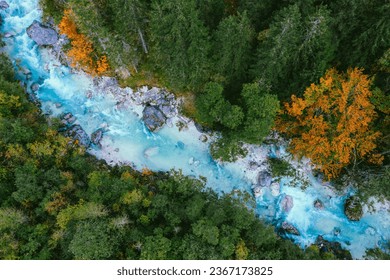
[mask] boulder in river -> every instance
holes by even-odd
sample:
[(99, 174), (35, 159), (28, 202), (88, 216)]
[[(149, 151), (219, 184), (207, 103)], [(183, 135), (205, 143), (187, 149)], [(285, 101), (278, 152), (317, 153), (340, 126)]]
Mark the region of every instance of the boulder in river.
[(149, 105), (144, 108), (143, 112), (143, 116), (142, 118), (145, 124), (148, 128), (150, 131), (155, 132), (159, 130), (165, 123), (166, 119), (166, 116), (160, 111), (158, 107)]
[(9, 8), (9, 4), (5, 1), (0, 1), (0, 8), (1, 10), (5, 10), (5, 9)]
[(258, 185), (262, 186), (263, 187), (269, 187), (271, 185), (272, 179), (271, 174), (267, 171), (261, 171), (258, 176)]
[(40, 85), (39, 84), (34, 82), (35, 83), (32, 83), (30, 87), (33, 92), (35, 92), (39, 90)]
[(199, 140), (202, 142), (207, 142), (208, 141), (208, 137), (204, 134), (202, 134), (199, 136)]
[(256, 186), (252, 188), (253, 192), (253, 193), (256, 198), (264, 195), (265, 189), (265, 188), (257, 186)]
[(56, 31), (53, 29), (44, 25), (39, 22), (35, 20), (27, 29), (27, 33), (29, 37), (33, 40), (40, 46), (51, 46), (57, 43), (58, 39), (58, 35)]
[(297, 228), (291, 224), (285, 221), (284, 221), (281, 226), (280, 228), (280, 232), (286, 234), (290, 234), (299, 236), (300, 234)]
[(8, 38), (13, 37), (17, 34), (16, 33), (11, 31), (12, 32), (7, 32), (4, 34), (4, 38)]
[(283, 210), (283, 211), (287, 213), (288, 212), (292, 209), (294, 205), (293, 201), (293, 197), (289, 195), (286, 195), (281, 199), (280, 206)]
[(66, 126), (68, 126), (72, 124), (76, 121), (76, 117), (71, 114), (73, 113), (65, 113), (61, 118), (61, 122)]
[(319, 236), (318, 236), (315, 242), (315, 244), (323, 255), (325, 253), (330, 253), (334, 255), (337, 259), (346, 260), (352, 260), (352, 257), (350, 252), (349, 251), (342, 248), (340, 243), (338, 242), (332, 242), (325, 240), (321, 235)]
[(100, 142), (103, 136), (103, 129), (101, 128), (97, 129), (96, 131), (91, 134), (91, 142), (95, 145), (100, 145)]
[(320, 199), (316, 199), (313, 204), (314, 207), (319, 210), (323, 210), (324, 209), (324, 205), (322, 201)]
[(70, 137), (79, 144), (87, 148), (89, 147), (91, 142), (89, 137), (88, 135), (83, 129), (80, 125), (73, 125), (66, 131), (65, 136)]
[(360, 201), (358, 197), (354, 196), (350, 196), (346, 201), (344, 207), (344, 212), (348, 219), (352, 221), (359, 221), (363, 214), (363, 209)]

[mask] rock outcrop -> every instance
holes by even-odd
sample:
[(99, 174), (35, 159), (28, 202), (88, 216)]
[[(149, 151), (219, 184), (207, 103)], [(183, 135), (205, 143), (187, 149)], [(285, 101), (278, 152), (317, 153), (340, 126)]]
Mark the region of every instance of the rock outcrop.
[(314, 207), (319, 210), (323, 210), (324, 209), (324, 205), (322, 201), (320, 199), (316, 199), (313, 204)]
[(71, 125), (76, 121), (76, 117), (71, 114), (73, 113), (65, 113), (61, 118), (61, 123), (66, 126), (70, 126)]
[(261, 171), (258, 176), (258, 185), (264, 187), (269, 187), (271, 185), (272, 179), (271, 174), (267, 171)]
[(352, 221), (359, 221), (361, 218), (363, 214), (363, 209), (359, 199), (355, 196), (350, 196), (346, 201), (344, 207), (344, 212), (348, 219)]
[(166, 117), (162, 111), (156, 106), (153, 106), (149, 105), (144, 108), (143, 112), (143, 116), (142, 118), (145, 124), (150, 131), (155, 132), (159, 130), (165, 124), (166, 118)]
[(0, 1), (0, 9), (3, 10), (8, 9), (9, 8), (9, 4), (5, 1)]
[(293, 201), (293, 197), (292, 197), (289, 195), (285, 195), (281, 200), (280, 205), (281, 209), (285, 212), (287, 213), (290, 212), (294, 205)]
[(297, 228), (291, 224), (287, 222), (283, 222), (279, 230), (282, 234), (290, 234), (299, 236), (300, 234)]
[(100, 141), (102, 140), (103, 136), (103, 130), (104, 129), (100, 128), (98, 129), (94, 132), (91, 135), (91, 142), (95, 145), (100, 146)]
[(33, 40), (40, 46), (52, 46), (57, 43), (58, 39), (58, 35), (56, 31), (53, 29), (44, 25), (37, 21), (34, 21), (27, 29), (27, 33), (29, 37)]
[(65, 136), (70, 137), (76, 142), (81, 145), (87, 148), (90, 146), (91, 141), (87, 133), (84, 131), (80, 125), (73, 125), (65, 132)]

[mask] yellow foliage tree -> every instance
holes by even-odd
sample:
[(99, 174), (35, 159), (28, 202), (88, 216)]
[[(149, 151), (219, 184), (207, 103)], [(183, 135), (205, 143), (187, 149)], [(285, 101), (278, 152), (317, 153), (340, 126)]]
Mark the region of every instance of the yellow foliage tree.
[(371, 81), (360, 69), (356, 68), (348, 70), (346, 74), (340, 74), (335, 69), (331, 69), (326, 72), (325, 76), (321, 78), (319, 84), (312, 84), (305, 91), (303, 98), (299, 98), (293, 95), (290, 103), (286, 103), (284, 113), (277, 121), (277, 129), (291, 137), (291, 149), (292, 153), (310, 158), (313, 163), (317, 165), (324, 174), (330, 179), (338, 176), (343, 168), (352, 163), (356, 165), (359, 159), (366, 159), (373, 164), (380, 164), (384, 157), (374, 152), (376, 146), (375, 142), (381, 134), (372, 130), (371, 124), (376, 117), (374, 107), (370, 101), (371, 93)]
[(106, 55), (101, 57), (95, 62), (92, 58), (94, 51), (93, 44), (85, 35), (78, 33), (76, 24), (74, 20), (75, 16), (71, 9), (69, 9), (64, 11), (63, 17), (59, 25), (59, 29), (61, 34), (65, 34), (71, 41), (71, 49), (67, 53), (67, 55), (70, 59), (72, 67), (78, 67), (88, 73), (101, 75), (107, 72), (109, 67)]

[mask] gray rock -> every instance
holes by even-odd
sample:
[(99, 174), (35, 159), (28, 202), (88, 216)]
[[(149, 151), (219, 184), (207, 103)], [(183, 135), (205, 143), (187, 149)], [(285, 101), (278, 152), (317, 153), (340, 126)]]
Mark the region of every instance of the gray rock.
[(95, 145), (100, 145), (100, 142), (103, 136), (103, 129), (101, 128), (97, 129), (96, 131), (92, 133), (91, 138), (91, 142)]
[(32, 86), (30, 87), (33, 92), (39, 91), (38, 90), (40, 86), (38, 83), (34, 83), (30, 85)]
[(166, 116), (155, 106), (151, 106), (149, 105), (144, 108), (143, 112), (143, 116), (142, 118), (145, 124), (148, 128), (150, 131), (155, 132), (159, 130), (165, 123), (166, 119)]
[(40, 46), (51, 46), (57, 43), (58, 39), (58, 35), (56, 31), (53, 29), (44, 25), (37, 21), (34, 21), (27, 29), (27, 33), (29, 37), (33, 40)]
[(269, 187), (271, 185), (272, 179), (271, 174), (267, 171), (261, 171), (258, 176), (258, 185), (265, 187)]
[(32, 74), (30, 69), (26, 68), (22, 68), (22, 73), (27, 76)]
[(68, 126), (72, 124), (76, 121), (76, 117), (74, 117), (71, 113), (67, 113), (61, 117), (61, 121), (64, 125)]
[(4, 38), (8, 38), (13, 37), (16, 35), (15, 33), (11, 31), (12, 32), (8, 32), (4, 34)]
[(264, 195), (265, 189), (265, 188), (257, 186), (256, 185), (253, 189), (253, 193), (256, 198)]
[(175, 107), (173, 105), (164, 103), (164, 104), (158, 106), (159, 109), (163, 112), (165, 116), (170, 117), (171, 117), (175, 116), (176, 112)]
[(8, 8), (9, 8), (9, 6), (7, 2), (5, 1), (0, 1), (0, 9), (4, 10)]
[(154, 101), (154, 102), (163, 97), (159, 94), (159, 90), (157, 88), (153, 88), (143, 93), (143, 101), (149, 103)]
[(207, 136), (204, 134), (203, 134), (199, 136), (199, 140), (202, 142), (207, 142), (208, 140)]
[(291, 234), (299, 236), (300, 234), (300, 233), (296, 227), (291, 224), (287, 222), (283, 222), (281, 226), (281, 231), (284, 233)]
[(259, 166), (259, 164), (255, 161), (250, 161), (249, 164), (249, 169), (252, 170), (256, 170)]
[(87, 133), (84, 131), (80, 125), (72, 125), (69, 130), (66, 131), (65, 136), (70, 137), (79, 144), (87, 148), (90, 146), (91, 141)]
[(280, 203), (280, 207), (284, 210), (283, 211), (287, 213), (288, 212), (292, 209), (294, 205), (293, 200), (293, 198), (289, 195), (285, 195), (282, 199)]
[(313, 206), (317, 209), (322, 210), (324, 209), (324, 205), (322, 201), (320, 199), (316, 199), (313, 204)]

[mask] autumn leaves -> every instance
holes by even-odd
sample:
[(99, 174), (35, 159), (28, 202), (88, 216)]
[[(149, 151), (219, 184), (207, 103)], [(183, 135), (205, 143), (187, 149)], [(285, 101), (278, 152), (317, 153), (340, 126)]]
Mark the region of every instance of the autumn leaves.
[(71, 41), (71, 47), (67, 53), (67, 55), (71, 62), (71, 66), (79, 68), (86, 72), (90, 74), (97, 75), (102, 75), (108, 71), (109, 67), (107, 59), (105, 55), (98, 57), (94, 51), (93, 46), (91, 42), (85, 35), (78, 33), (76, 24), (74, 20), (75, 14), (69, 9), (64, 11), (63, 17), (60, 23), (59, 22), (59, 27), (61, 34), (65, 34)]
[(329, 179), (337, 177), (343, 168), (351, 164), (356, 165), (360, 160), (365, 159), (374, 164), (380, 164), (383, 159), (382, 155), (375, 153), (376, 141), (381, 134), (371, 129), (373, 122), (377, 116), (373, 105), (370, 101), (371, 93), (371, 81), (359, 68), (348, 69), (347, 74), (339, 73), (334, 69), (330, 69), (320, 80), (319, 84), (313, 84), (306, 89), (302, 98), (298, 98), (294, 94), (291, 98), (291, 103), (286, 103), (284, 113), (277, 121), (277, 129), (291, 138), (290, 148), (292, 153), (310, 158)]

